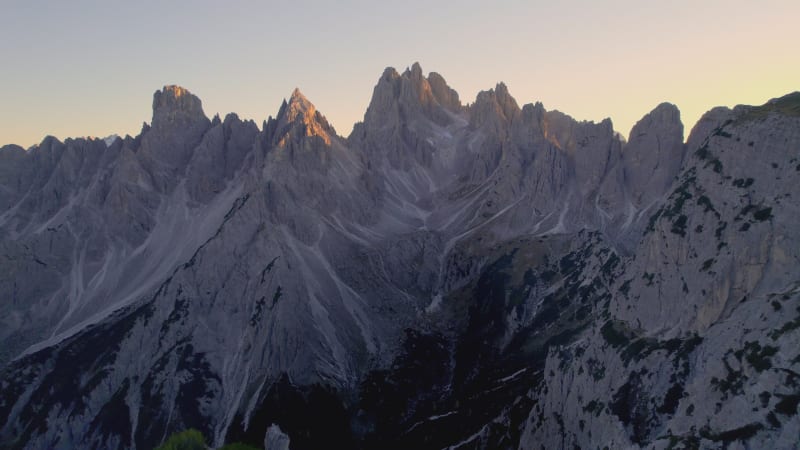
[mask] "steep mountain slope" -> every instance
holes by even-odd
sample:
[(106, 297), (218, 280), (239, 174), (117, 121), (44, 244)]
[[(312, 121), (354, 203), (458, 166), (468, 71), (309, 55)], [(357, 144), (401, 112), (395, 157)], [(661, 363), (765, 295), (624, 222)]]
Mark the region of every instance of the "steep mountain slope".
[(10, 448), (153, 448), (173, 431), (195, 427), (216, 444), (237, 440), (259, 445), (290, 440), (292, 448), (515, 448), (719, 446), (740, 440), (759, 447), (791, 448), (797, 435), (798, 303), (800, 299), (794, 178), (800, 177), (800, 101), (796, 93), (761, 106), (713, 109), (695, 126), (685, 145), (678, 108), (662, 103), (640, 121), (624, 143), (608, 121), (580, 122), (537, 103), (520, 107), (501, 83), (465, 107), (439, 74), (424, 75), (417, 64), (401, 74), (388, 68), (379, 79), (364, 118), (344, 140), (298, 89), (261, 128), (234, 115), (207, 120), (199, 100), (183, 88), (169, 85), (154, 95), (152, 123), (138, 136), (113, 141), (48, 139), (28, 151), (12, 146), (0, 148), (0, 240), (3, 256), (0, 347), (0, 445)]

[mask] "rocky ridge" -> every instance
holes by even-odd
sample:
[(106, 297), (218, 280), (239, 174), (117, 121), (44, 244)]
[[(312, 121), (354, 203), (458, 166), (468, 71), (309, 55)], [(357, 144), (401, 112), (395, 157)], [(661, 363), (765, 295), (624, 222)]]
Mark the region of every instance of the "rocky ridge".
[(800, 98), (794, 93), (759, 107), (716, 108), (703, 117), (685, 141), (677, 107), (662, 103), (635, 125), (626, 143), (609, 122), (580, 122), (538, 103), (519, 106), (502, 83), (465, 105), (439, 74), (424, 75), (417, 63), (401, 74), (390, 68), (379, 79), (364, 118), (347, 138), (340, 137), (298, 89), (262, 127), (234, 116), (206, 118), (200, 100), (183, 88), (169, 85), (154, 95), (152, 120), (138, 136), (113, 140), (48, 138), (28, 151), (12, 145), (0, 148), (0, 250), (3, 256), (0, 346), (0, 445), (11, 448), (152, 448), (172, 432), (194, 426), (216, 444), (233, 441), (306, 448), (335, 445), (368, 448), (714, 448), (733, 445), (792, 449), (798, 433), (798, 317), (800, 295), (794, 178), (800, 176)]

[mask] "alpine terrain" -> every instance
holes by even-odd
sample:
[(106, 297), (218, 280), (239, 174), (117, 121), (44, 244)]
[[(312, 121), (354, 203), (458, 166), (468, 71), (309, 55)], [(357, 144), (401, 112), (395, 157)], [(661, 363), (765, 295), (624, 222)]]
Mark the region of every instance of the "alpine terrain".
[(184, 88), (169, 85), (154, 94), (152, 119), (136, 137), (64, 140), (49, 137), (28, 150), (12, 145), (0, 148), (0, 449), (152, 449), (176, 432), (195, 428), (215, 447), (234, 441), (271, 449), (437, 449), (798, 448), (800, 436), (800, 92), (757, 106), (712, 109), (685, 135), (677, 107), (661, 103), (634, 126), (626, 142), (609, 121), (583, 123), (539, 103), (519, 105), (502, 82), (465, 105), (438, 73), (426, 75), (417, 64), (401, 73), (389, 68), (380, 76), (363, 121), (342, 138), (298, 89), (261, 125), (235, 116), (206, 118), (200, 100)]

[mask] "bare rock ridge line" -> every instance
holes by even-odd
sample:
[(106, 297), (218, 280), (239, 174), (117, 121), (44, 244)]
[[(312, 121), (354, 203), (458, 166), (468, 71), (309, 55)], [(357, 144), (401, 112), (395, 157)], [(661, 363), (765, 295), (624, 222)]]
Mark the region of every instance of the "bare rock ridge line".
[(609, 121), (583, 123), (539, 103), (519, 105), (502, 82), (465, 105), (442, 77), (415, 64), (401, 73), (388, 67), (378, 79), (363, 120), (342, 137), (298, 89), (261, 126), (232, 114), (207, 118), (200, 100), (184, 88), (169, 85), (154, 94), (152, 121), (135, 137), (60, 140), (50, 137), (28, 150), (8, 144), (0, 153), (0, 448), (150, 449), (174, 432), (195, 427), (215, 446), (236, 441), (282, 448), (713, 448), (724, 447), (792, 449), (800, 432), (800, 315), (800, 204), (800, 92), (761, 105), (714, 109), (705, 114), (685, 138), (678, 108), (664, 102), (635, 124), (626, 143)]

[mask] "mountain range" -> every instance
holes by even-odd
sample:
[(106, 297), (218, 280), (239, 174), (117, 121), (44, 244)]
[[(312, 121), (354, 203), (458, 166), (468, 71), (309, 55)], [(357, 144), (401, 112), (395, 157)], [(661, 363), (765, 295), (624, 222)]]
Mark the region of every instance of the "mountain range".
[(196, 428), (215, 446), (237, 441), (271, 449), (365, 448), (476, 449), (515, 448), (796, 448), (800, 443), (800, 202), (800, 92), (758, 106), (716, 107), (705, 114), (686, 136), (677, 106), (660, 103), (634, 126), (626, 142), (607, 119), (599, 123), (579, 121), (537, 103), (520, 106), (502, 82), (465, 105), (443, 77), (414, 65), (401, 73), (388, 67), (377, 82), (363, 121), (342, 138), (298, 89), (261, 125), (230, 115), (208, 119), (198, 98), (182, 87), (168, 85), (154, 94), (152, 119), (136, 137), (59, 140), (50, 136), (28, 150), (9, 144), (0, 153), (0, 449), (151, 449), (179, 430)]

